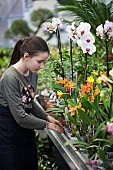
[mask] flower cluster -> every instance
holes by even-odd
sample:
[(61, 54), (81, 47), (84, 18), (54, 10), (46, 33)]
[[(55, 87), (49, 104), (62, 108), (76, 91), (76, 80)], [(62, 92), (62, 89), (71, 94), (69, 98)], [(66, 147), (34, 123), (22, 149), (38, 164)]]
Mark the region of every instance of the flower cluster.
[[(105, 154), (112, 145), (113, 148), (113, 142), (107, 138), (109, 135), (113, 136), (113, 104), (113, 69), (109, 71), (109, 67), (108, 60), (106, 60), (107, 66), (107, 71), (99, 71), (102, 69), (98, 69), (98, 71), (90, 71), (89, 68), (90, 65), (89, 60), (87, 53), (91, 55), (96, 51), (95, 43), (95, 39), (93, 35), (90, 30), (91, 30), (91, 25), (85, 22), (81, 22), (78, 27), (75, 26), (75, 22), (71, 23), (73, 24), (68, 25), (66, 29), (68, 33), (68, 37), (70, 38), (70, 56), (72, 77), (72, 81), (67, 79), (66, 74), (61, 74), (60, 77), (53, 86), (54, 90), (57, 94), (58, 102), (57, 106), (49, 110), (57, 113), (61, 113), (63, 116), (65, 124), (72, 133), (73, 136), (76, 135), (76, 140), (72, 141), (77, 147), (83, 148), (83, 152), (88, 154), (89, 162), (90, 166), (95, 168), (99, 166), (103, 166), (98, 160), (100, 159), (109, 167), (107, 163), (107, 157)], [(76, 83), (74, 83), (73, 72), (74, 74), (73, 65), (74, 67), (73, 60), (74, 55), (72, 53), (73, 42), (75, 42), (82, 50), (84, 54), (83, 56), (85, 60), (84, 73), (83, 81), (77, 71)], [(61, 49), (61, 43), (59, 34), (59, 29), (62, 25), (62, 20), (58, 18), (53, 18), (51, 23), (44, 23), (44, 30), (48, 31), (51, 33), (56, 32), (58, 40), (59, 53), (61, 56), (61, 67), (63, 70), (65, 66)], [(108, 40), (113, 40), (113, 22), (106, 21), (104, 25), (99, 25), (96, 30), (96, 35), (102, 37), (100, 38), (105, 39), (106, 51), (106, 56), (108, 56)], [(108, 76), (111, 75), (112, 79)], [(71, 142), (69, 140), (69, 145)]]
[(56, 32), (57, 28), (63, 27), (62, 26), (62, 19), (53, 17), (52, 20), (52, 22), (45, 22), (43, 25), (43, 29), (48, 32), (53, 33), (51, 32)]
[(71, 80), (67, 80), (65, 77), (64, 79), (58, 78), (56, 82), (56, 84), (58, 84), (62, 87), (61, 90), (58, 90), (57, 93), (58, 98), (61, 98), (63, 94), (70, 94), (71, 95), (72, 90), (75, 86), (75, 85)]
[(96, 35), (99, 36), (100, 36), (101, 40), (102, 39), (106, 38), (107, 35), (107, 39), (113, 40), (113, 22), (111, 22), (107, 20), (107, 22), (106, 20), (104, 25), (102, 25), (102, 24), (97, 27), (96, 31)]
[(91, 56), (96, 50), (96, 48), (94, 44), (95, 40), (95, 39), (91, 32), (90, 33), (91, 25), (89, 23), (81, 22), (79, 26), (76, 29), (74, 21), (72, 24), (67, 26), (68, 37), (70, 38), (77, 43), (80, 48), (81, 46), (81, 48), (84, 54), (85, 53), (89, 53)]

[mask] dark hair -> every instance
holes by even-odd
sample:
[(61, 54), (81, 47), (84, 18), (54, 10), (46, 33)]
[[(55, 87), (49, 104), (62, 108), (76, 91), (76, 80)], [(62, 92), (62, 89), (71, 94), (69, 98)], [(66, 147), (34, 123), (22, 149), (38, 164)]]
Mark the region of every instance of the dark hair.
[(23, 57), (25, 52), (27, 52), (31, 57), (35, 54), (41, 52), (48, 52), (49, 55), (49, 49), (47, 44), (45, 40), (38, 36), (30, 36), (32, 37), (22, 38), (17, 41), (13, 50), (11, 59), (8, 67), (16, 63), (20, 60), (21, 57)]

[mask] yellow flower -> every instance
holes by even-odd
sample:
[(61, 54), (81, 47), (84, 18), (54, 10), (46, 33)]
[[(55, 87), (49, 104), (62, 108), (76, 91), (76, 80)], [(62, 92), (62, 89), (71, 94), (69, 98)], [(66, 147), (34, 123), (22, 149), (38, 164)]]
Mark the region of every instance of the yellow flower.
[(92, 83), (94, 82), (94, 78), (91, 76), (87, 78), (88, 83), (89, 82), (93, 82)]
[(103, 75), (107, 76), (107, 72), (103, 71), (99, 73), (101, 74), (99, 75)]
[(92, 73), (95, 75), (98, 75), (98, 72), (94, 70)]
[(87, 98), (93, 102), (94, 100), (94, 95), (92, 95)]
[(69, 86), (67, 82), (64, 86), (65, 88), (69, 87)]
[(101, 84), (102, 80), (97, 79), (96, 82), (99, 84)]
[(80, 108), (81, 108), (81, 102), (79, 102), (77, 106), (74, 106), (74, 107), (69, 104), (68, 103), (69, 110), (70, 108), (69, 112), (71, 112), (72, 117), (74, 115), (76, 114), (74, 113), (78, 112), (77, 109)]
[(57, 91), (57, 94), (58, 98), (61, 98), (63, 94), (62, 91), (58, 90), (60, 91)]
[(100, 90), (98, 86), (96, 86), (96, 88), (94, 92), (94, 96), (98, 95), (100, 92)]
[(72, 81), (68, 81), (69, 87), (71, 88), (75, 87), (75, 85)]
[(58, 84), (65, 84), (67, 82), (66, 78), (62, 79), (59, 78), (56, 82)]

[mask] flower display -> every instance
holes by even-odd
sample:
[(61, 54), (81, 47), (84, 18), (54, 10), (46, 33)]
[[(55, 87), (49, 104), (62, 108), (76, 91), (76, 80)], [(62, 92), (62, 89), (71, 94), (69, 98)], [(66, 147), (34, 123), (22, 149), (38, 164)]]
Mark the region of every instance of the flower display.
[(101, 39), (106, 38), (107, 35), (107, 38), (113, 40), (113, 22), (111, 22), (107, 20), (103, 26), (102, 24), (97, 27), (96, 31), (96, 35), (101, 37)]
[(95, 40), (95, 39), (91, 32), (90, 33), (91, 25), (88, 23), (81, 22), (79, 26), (77, 28), (73, 25), (75, 24), (74, 22), (70, 25), (68, 25), (66, 29), (68, 33), (68, 37), (75, 41), (76, 41), (76, 42), (81, 49), (82, 49), (83, 53), (89, 53), (91, 56), (96, 50), (96, 48), (94, 44)]
[(107, 70), (107, 74), (109, 77), (109, 69), (110, 71), (109, 66), (109, 53), (112, 52), (112, 48), (113, 34), (113, 22), (107, 20), (106, 19), (105, 24), (103, 24), (99, 25), (96, 29), (96, 35), (100, 37), (103, 41), (105, 45), (106, 51), (106, 58)]
[[(59, 28), (63, 26), (62, 19), (54, 18), (51, 23), (47, 24), (45, 30), (52, 33), (52, 31), (56, 32), (58, 40), (58, 45), (61, 62), (62, 74), (57, 77), (56, 83), (52, 85), (53, 89), (57, 96), (57, 104), (53, 108), (49, 108), (46, 112), (56, 112), (56, 115), (62, 116), (64, 123), (65, 129), (70, 132), (69, 139), (65, 145), (72, 144), (78, 149), (78, 151), (87, 155), (87, 164), (96, 169), (106, 168), (110, 170), (113, 169), (113, 165), (109, 161), (110, 158), (108, 153), (113, 147), (113, 92), (113, 69), (109, 70), (109, 63), (107, 57), (107, 67), (102, 67), (105, 69), (98, 68), (98, 64), (96, 67), (98, 70), (88, 69), (94, 66), (90, 65), (92, 59), (93, 54), (96, 52), (97, 48), (95, 44), (96, 36), (100, 36), (101, 39), (105, 41), (106, 56), (108, 57), (108, 41), (112, 41), (113, 29), (113, 23), (107, 20), (104, 25), (99, 25), (95, 31), (96, 35), (91, 34), (91, 25), (85, 22), (81, 22), (77, 27), (74, 21), (66, 27), (67, 35), (69, 39), (70, 45), (69, 49), (69, 53), (71, 69), (71, 76), (66, 78), (64, 57), (61, 50), (61, 42)], [(73, 63), (73, 59), (74, 61), (78, 54), (80, 54), (80, 59), (84, 62), (81, 66), (83, 69), (81, 73), (78, 73), (74, 68), (74, 66), (81, 62)], [(76, 56), (72, 49), (75, 48), (78, 50)], [(76, 77), (73, 76), (76, 72)], [(96, 65), (96, 59), (94, 64)], [(81, 80), (81, 74), (83, 78)]]
[[(106, 152), (109, 152), (110, 148), (113, 147), (113, 142), (110, 136), (113, 136), (113, 125), (112, 120), (113, 120), (112, 116), (113, 110), (111, 103), (112, 99), (112, 85), (113, 83), (112, 78), (107, 77), (105, 72), (100, 72), (98, 73), (94, 70), (89, 77), (87, 77), (86, 83), (79, 86), (75, 83), (69, 80), (60, 78), (57, 79), (56, 84), (54, 84), (54, 90), (56, 91), (59, 102), (57, 106), (54, 107), (56, 108), (52, 108), (48, 111), (53, 111), (57, 108), (57, 112), (61, 113), (62, 116), (65, 121), (65, 126), (69, 127), (68, 128), (68, 131), (71, 132), (71, 137), (76, 136), (76, 139), (66, 141), (66, 145), (71, 143), (75, 145), (75, 147), (80, 147), (80, 152), (82, 152), (86, 154), (88, 154), (88, 164), (92, 167), (94, 168), (105, 167), (105, 166), (111, 168), (111, 164), (107, 165), (108, 155), (106, 155)], [(110, 70), (110, 75), (112, 75), (112, 70)], [(102, 156), (102, 155), (104, 155), (104, 160)]]
[(53, 17), (52, 20), (52, 22), (45, 22), (43, 25), (43, 29), (46, 31), (51, 32), (49, 33), (56, 32), (57, 28), (63, 27), (62, 26), (62, 19)]

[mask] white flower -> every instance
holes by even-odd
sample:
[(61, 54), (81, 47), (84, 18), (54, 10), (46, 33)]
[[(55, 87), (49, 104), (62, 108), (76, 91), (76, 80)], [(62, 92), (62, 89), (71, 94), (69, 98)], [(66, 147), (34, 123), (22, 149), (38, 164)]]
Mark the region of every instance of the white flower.
[(110, 74), (113, 78), (113, 69), (109, 71), (109, 76)]
[(77, 40), (77, 43), (80, 47), (81, 45), (82, 44), (88, 44), (96, 42), (95, 41), (95, 39), (91, 32), (89, 32), (87, 33), (80, 37), (81, 38)]
[(89, 53), (91, 56), (96, 50), (96, 49), (95, 45), (91, 44), (93, 43), (87, 44), (82, 43), (81, 46), (82, 51), (83, 49), (83, 53)]
[(108, 82), (113, 83), (113, 81), (108, 78), (108, 77), (104, 75), (100, 75), (102, 76), (98, 77), (98, 80), (100, 80), (104, 82)]
[(110, 32), (108, 36), (109, 38), (109, 39), (113, 40), (113, 31), (111, 32)]
[(96, 29), (96, 35), (101, 37), (101, 40), (104, 36), (104, 31), (102, 23), (101, 25), (99, 25)]
[(66, 30), (68, 33), (68, 37), (72, 39), (73, 40), (77, 40), (78, 38), (76, 31), (75, 24), (75, 22), (71, 23), (73, 24), (67, 26), (66, 29)]
[(62, 19), (53, 17), (52, 20), (52, 25), (56, 28), (62, 27)]
[(67, 26), (66, 31), (69, 32), (73, 32), (74, 30), (74, 33), (76, 29), (75, 26), (75, 22), (71, 23), (73, 24)]
[(81, 22), (79, 26), (78, 26), (76, 30), (77, 30), (77, 34), (80, 36), (85, 34), (86, 33), (90, 31), (91, 25), (89, 23)]
[(49, 32), (52, 33), (54, 29), (54, 28), (52, 24), (53, 23), (48, 22), (44, 22), (46, 23), (43, 23), (43, 28), (44, 30)]
[(113, 29), (113, 22), (111, 22), (107, 20), (106, 22), (105, 20), (104, 28), (104, 32), (111, 32)]
[(59, 18), (52, 18), (52, 23), (50, 22), (45, 22), (43, 25), (43, 29), (46, 31), (51, 32), (49, 33), (56, 32), (56, 29), (62, 26), (62, 20)]

